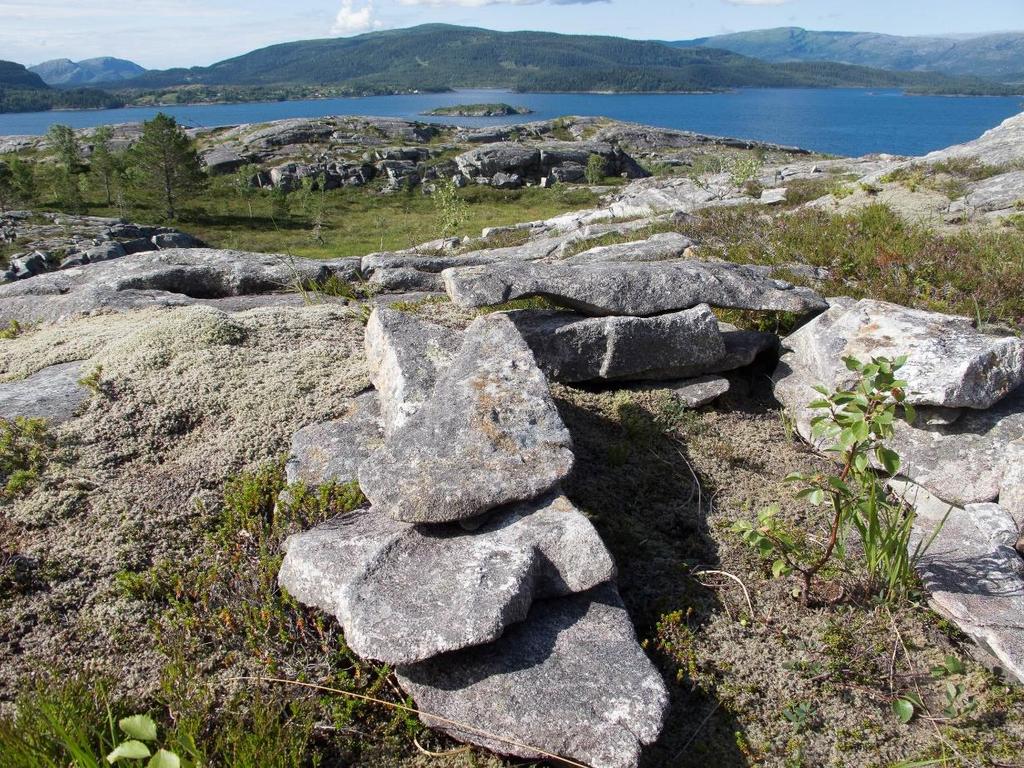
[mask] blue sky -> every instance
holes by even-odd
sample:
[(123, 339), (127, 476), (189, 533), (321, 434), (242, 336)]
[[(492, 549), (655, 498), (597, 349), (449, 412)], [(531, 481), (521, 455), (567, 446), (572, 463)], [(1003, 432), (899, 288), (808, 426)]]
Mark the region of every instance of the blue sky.
[(682, 39), (734, 31), (779, 26), (885, 32), (895, 34), (961, 34), (1024, 29), (1024, 0), (817, 0), (285, 0), (0, 0), (0, 57), (30, 65), (51, 58), (81, 59), (105, 54), (131, 59), (149, 68), (203, 65), (277, 42), (342, 35), (433, 22), (473, 25), (497, 29), (537, 29), (568, 33), (607, 34), (638, 38)]

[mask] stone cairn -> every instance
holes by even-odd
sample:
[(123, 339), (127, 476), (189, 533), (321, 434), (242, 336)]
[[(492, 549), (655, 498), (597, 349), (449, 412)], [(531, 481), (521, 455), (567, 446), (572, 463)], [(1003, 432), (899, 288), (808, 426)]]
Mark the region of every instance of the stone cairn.
[[(288, 479), (312, 484), (357, 479), (371, 505), (289, 538), (278, 581), (299, 600), (336, 615), (350, 647), (360, 655), (394, 665), (399, 681), (425, 713), (424, 723), (499, 753), (533, 759), (558, 756), (594, 766), (635, 767), (643, 747), (658, 738), (669, 699), (663, 681), (639, 645), (616, 587), (614, 561), (589, 520), (559, 489), (574, 466), (573, 443), (549, 392), (548, 378), (560, 381), (683, 379), (680, 392), (704, 392), (701, 403), (724, 392), (728, 381), (712, 374), (745, 365), (776, 341), (769, 334), (747, 333), (717, 322), (707, 303), (807, 312), (826, 306), (818, 295), (756, 272), (717, 263), (679, 262), (636, 265), (579, 265), (571, 276), (558, 264), (508, 270), (504, 264), (447, 269), (442, 276), (455, 303), (480, 307), (540, 291), (584, 312), (527, 310), (481, 315), (462, 333), (383, 306), (373, 310), (364, 339), (374, 389), (357, 398), (344, 419), (305, 428), (295, 435)], [(534, 281), (510, 290), (512, 280)]]

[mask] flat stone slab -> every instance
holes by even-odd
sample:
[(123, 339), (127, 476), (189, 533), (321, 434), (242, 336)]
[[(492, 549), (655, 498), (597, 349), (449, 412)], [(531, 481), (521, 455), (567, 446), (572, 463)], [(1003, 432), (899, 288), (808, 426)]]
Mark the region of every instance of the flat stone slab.
[(378, 393), (371, 391), (360, 395), (353, 400), (347, 414), (338, 419), (302, 428), (293, 436), (291, 450), (285, 466), (288, 484), (301, 482), (310, 488), (333, 482), (343, 484), (356, 480), (359, 467), (383, 442), (379, 416)]
[(550, 490), (570, 473), (574, 462), (571, 438), (556, 409), (545, 378), (526, 343), (508, 316), (492, 313), (476, 319), (465, 333), (463, 344), (450, 366), (440, 374), (428, 400), (388, 437), (384, 446), (360, 466), (359, 483), (373, 505), (396, 519), (411, 522), (442, 522), (473, 518), (502, 505), (534, 498)]
[(944, 524), (919, 562), (918, 571), (936, 610), (953, 621), (978, 644), (981, 649), (995, 664), (1017, 680), (1024, 682), (1024, 561), (1014, 549), (1019, 530), (1011, 516), (997, 504), (973, 504), (962, 508), (952, 507), (913, 483), (894, 481), (891, 486), (895, 493), (915, 507), (917, 515), (911, 551), (923, 540), (927, 540), (945, 517)]
[(786, 311), (801, 314), (823, 311), (829, 306), (815, 291), (772, 278), (746, 266), (722, 262), (683, 260), (640, 263), (597, 263), (581, 265), (549, 264), (496, 264), (445, 270), (442, 274), (448, 294), (458, 306), (481, 307), (533, 296), (542, 296), (584, 314), (597, 316), (622, 315), (642, 317), (688, 309), (704, 303), (717, 307), (773, 311)]
[[(668, 705), (668, 695), (663, 680), (637, 643), (631, 622), (614, 585), (607, 584), (584, 594), (536, 602), (526, 620), (510, 627), (497, 642), (397, 668), (399, 682), (426, 714), (422, 720), (430, 727), (498, 753), (536, 760), (554, 754), (598, 768), (636, 768), (643, 747), (658, 739)], [(473, 730), (460, 728), (449, 721), (469, 724)]]
[(596, 247), (571, 257), (564, 259), (561, 263), (571, 265), (614, 262), (647, 262), (680, 259), (686, 250), (695, 244), (692, 240), (678, 233), (671, 232), (655, 235), (646, 240)]
[(379, 268), (375, 270), (369, 280), (370, 284), (382, 292), (397, 293), (418, 291), (429, 292), (440, 292), (444, 290), (443, 281), (438, 273), (422, 271), (408, 267), (398, 267), (396, 268)]
[(696, 408), (709, 404), (729, 392), (730, 386), (729, 380), (721, 376), (709, 375), (692, 379), (675, 382), (665, 382), (663, 388), (669, 392), (682, 406), (689, 408)]
[(460, 348), (462, 339), (461, 334), (443, 326), (419, 319), (414, 314), (379, 306), (372, 312), (366, 327), (364, 344), (372, 382), (379, 393), (381, 418), (385, 434), (389, 434), (406, 423), (411, 415), (427, 401), (440, 373), (448, 367)]
[(22, 380), (0, 383), (0, 418), (12, 420), (17, 417), (44, 418), (51, 424), (56, 425), (70, 420), (89, 396), (89, 391), (78, 383), (83, 374), (84, 361), (76, 361), (47, 367)]
[(615, 577), (613, 561), (590, 522), (563, 496), (557, 495), (498, 511), (481, 527), (470, 533), (457, 524), (422, 526), (399, 522), (374, 508), (339, 516), (307, 532), (291, 536), (285, 543), (286, 555), (279, 574), (279, 581), (296, 599), (335, 614), (343, 626), (347, 644), (360, 655), (393, 664), (423, 661), (442, 653), (490, 642), (500, 637), (508, 626), (523, 620), (535, 600), (584, 591)]
[(689, 310), (652, 317), (584, 317), (572, 312), (524, 310), (507, 313), (529, 344), (539, 365), (552, 380), (563, 382), (575, 382), (597, 380), (639, 380), (676, 377), (692, 372), (699, 374), (714, 368), (726, 355), (725, 344), (715, 316), (706, 304)]
[(862, 361), (879, 356), (896, 357), (904, 355), (909, 357), (899, 376), (909, 382), (907, 400), (913, 404), (957, 408), (987, 409), (1024, 382), (1024, 342), (1014, 337), (991, 336), (977, 331), (967, 318), (910, 309), (890, 303), (865, 299), (858, 302), (842, 301), (786, 339), (786, 343), (804, 362), (807, 376), (830, 389), (850, 386), (857, 376), (845, 367), (841, 358), (851, 355)]
[[(299, 283), (309, 284), (326, 280), (335, 272), (323, 262), (280, 255), (200, 248), (191, 248), (133, 253), (118, 259), (51, 272), (0, 286), (0, 324), (15, 319), (24, 322), (54, 321), (99, 311), (121, 311), (154, 306), (184, 306), (206, 300), (288, 291)], [(350, 260), (340, 260), (337, 267), (342, 278), (351, 270)]]

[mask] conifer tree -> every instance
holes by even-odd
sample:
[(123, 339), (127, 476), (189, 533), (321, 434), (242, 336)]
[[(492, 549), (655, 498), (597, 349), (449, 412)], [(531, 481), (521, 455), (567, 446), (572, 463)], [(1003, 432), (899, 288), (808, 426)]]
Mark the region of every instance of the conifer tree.
[(131, 152), (133, 181), (139, 193), (163, 206), (168, 219), (175, 219), (179, 203), (182, 199), (201, 191), (206, 181), (201, 162), (193, 142), (172, 117), (160, 113), (153, 119), (144, 123), (141, 138)]

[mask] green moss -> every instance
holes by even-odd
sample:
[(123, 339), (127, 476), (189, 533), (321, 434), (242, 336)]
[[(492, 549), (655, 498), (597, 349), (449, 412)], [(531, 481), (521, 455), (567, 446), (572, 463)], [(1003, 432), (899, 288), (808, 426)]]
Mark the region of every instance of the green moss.
[(27, 492), (38, 482), (55, 446), (55, 442), (48, 430), (46, 420), (41, 418), (16, 417), (12, 420), (0, 418), (0, 500), (21, 495)]

